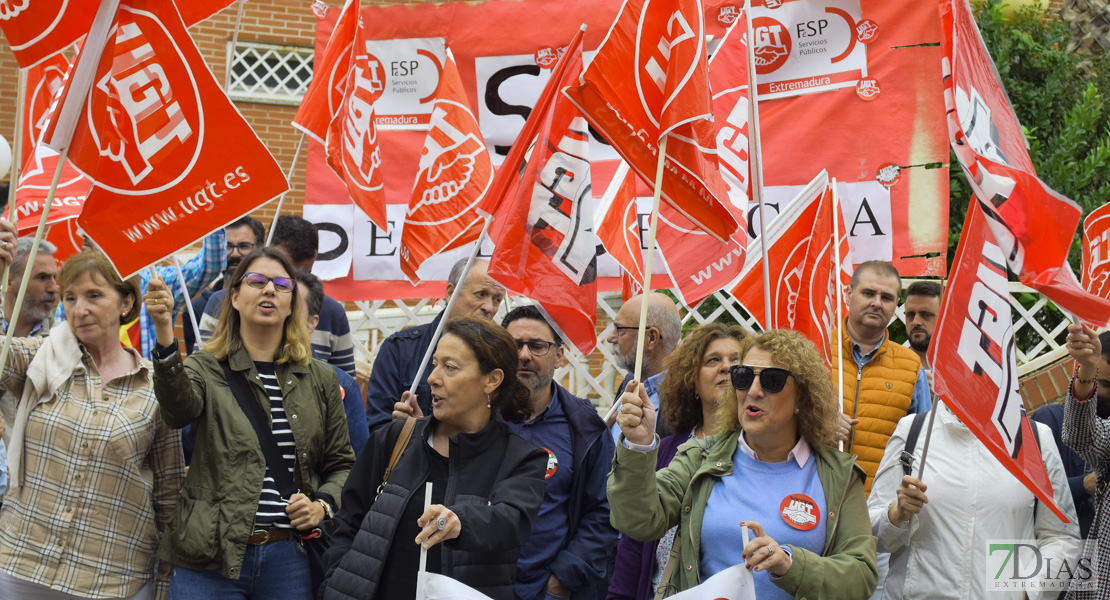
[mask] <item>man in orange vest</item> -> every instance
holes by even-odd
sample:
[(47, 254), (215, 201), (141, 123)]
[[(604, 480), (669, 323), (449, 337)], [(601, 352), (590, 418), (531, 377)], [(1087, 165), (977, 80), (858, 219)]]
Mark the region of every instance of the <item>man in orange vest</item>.
[(847, 453), (858, 455), (857, 462), (867, 474), (865, 490), (869, 492), (888, 440), (900, 419), (909, 414), (931, 410), (931, 396), (927, 378), (915, 351), (890, 341), (886, 328), (892, 318), (899, 301), (901, 289), (900, 275), (891, 264), (881, 261), (868, 261), (858, 266), (853, 273), (848, 300), (849, 312), (841, 332), (843, 363), (837, 365), (837, 356), (833, 356), (833, 377), (837, 378), (837, 368), (843, 371), (842, 412), (839, 432)]

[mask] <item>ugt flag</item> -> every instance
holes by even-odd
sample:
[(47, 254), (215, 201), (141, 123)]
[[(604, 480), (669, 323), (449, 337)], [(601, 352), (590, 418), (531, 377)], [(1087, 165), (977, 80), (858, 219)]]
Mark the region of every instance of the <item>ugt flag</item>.
[(343, 99), (347, 84), (351, 50), (355, 42), (355, 36), (360, 18), (358, 0), (347, 0), (334, 28), (323, 53), (314, 63), (313, 76), (292, 122), (293, 126), (322, 144), (326, 144), (329, 125), (338, 111)]
[(964, 224), (953, 270), (950, 275), (940, 315), (929, 351), (929, 361), (934, 370), (934, 387), (937, 394), (1003, 465), (1063, 521), (1068, 520), (1055, 503), (1053, 490), (1029, 421), (1019, 389), (1014, 330), (1008, 290), (1006, 253), (988, 227), (988, 220), (979, 203), (972, 202)]
[[(509, 289), (534, 299), (551, 319), (554, 326), (584, 354), (589, 354), (596, 345), (596, 291), (597, 257), (601, 248), (592, 226), (593, 213), (587, 123), (568, 101), (558, 96), (543, 114), (538, 136), (517, 189), (506, 198), (495, 215), (491, 237), (497, 245), (490, 260), (489, 274)], [(575, 81), (581, 71), (582, 58), (580, 44), (563, 56), (568, 65), (559, 86)]]
[[(219, 87), (189, 35), (173, 3), (162, 0), (124, 0), (114, 13), (98, 13), (96, 26), (86, 43), (62, 92), (59, 109), (43, 137), (46, 144), (58, 150), (68, 147), (73, 166), (94, 183), (77, 222), (108, 256), (123, 277), (130, 276), (260, 206), (288, 189), (283, 171)], [(92, 82), (87, 89), (74, 82)]]
[(1083, 222), (1082, 257), (1082, 282), (1085, 290), (1090, 293), (1105, 298), (1110, 298), (1110, 202), (1091, 212)]
[(636, 208), (635, 179), (626, 163), (621, 162), (601, 202), (602, 206), (598, 208), (596, 234), (607, 251), (621, 266), (625, 277), (642, 287), (644, 276), (644, 260), (640, 235), (640, 225)]
[(728, 568), (714, 575), (695, 587), (671, 596), (671, 600), (756, 600), (753, 574), (743, 563)]
[(1090, 323), (1105, 325), (1110, 315), (1110, 301), (1091, 295), (1082, 289), (1066, 264), (1068, 250), (1081, 216), (1080, 206), (1052, 190), (1036, 176), (1020, 126), (994, 69), (993, 63), (979, 34), (968, 0), (942, 0), (940, 7), (945, 55), (942, 66), (951, 145), (972, 187), (984, 216), (1010, 269), (1017, 274), (1021, 282), (1039, 291), (1063, 309)]
[(420, 282), (416, 272), (428, 258), (477, 240), (485, 221), (476, 209), (492, 183), (492, 164), (476, 119), (469, 105), (452, 52), (448, 50), (419, 167), (402, 230), (400, 253), (401, 269), (413, 284)]
[(735, 218), (723, 204), (726, 194), (718, 167), (706, 57), (703, 8), (700, 0), (629, 0), (624, 3), (605, 40), (577, 85), (563, 91), (639, 176), (654, 187), (661, 140), (667, 136), (664, 172), (661, 187), (661, 198), (692, 223), (724, 242), (740, 227)]

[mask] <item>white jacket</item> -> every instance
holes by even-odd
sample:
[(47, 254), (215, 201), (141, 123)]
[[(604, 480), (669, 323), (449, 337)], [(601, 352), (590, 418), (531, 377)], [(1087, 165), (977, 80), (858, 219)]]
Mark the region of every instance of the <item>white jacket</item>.
[[(1054, 576), (1065, 558), (1074, 566), (1080, 554), (1074, 505), (1051, 429), (1038, 422), (1042, 458), (1052, 482), (1057, 505), (1071, 520), (1065, 525), (1048, 507), (1038, 506), (1034, 520), (1034, 495), (994, 457), (944, 404), (938, 406), (923, 477), (928, 501), (920, 513), (899, 528), (889, 522), (888, 507), (897, 500), (896, 491), (904, 474), (900, 459), (914, 415), (902, 418), (888, 443), (868, 501), (871, 524), (878, 541), (878, 552), (891, 552), (889, 573), (884, 585), (884, 599), (981, 599), (998, 600), (1024, 598), (1027, 590), (1016, 589), (1011, 593), (993, 591), (988, 595), (986, 586), (1001, 571), (995, 562), (987, 574), (987, 541), (1035, 541), (1043, 559), (1051, 558)], [(915, 446), (913, 474), (916, 478), (928, 427), (927, 417)], [(1032, 572), (1036, 554), (1031, 550), (1021, 554), (1021, 574)], [(1050, 591), (1032, 590), (1028, 595), (1033, 600), (1055, 598), (1062, 589), (1058, 586)], [(1013, 563), (1008, 563), (1003, 572), (1012, 573)], [(1006, 556), (1001, 549), (995, 559)]]

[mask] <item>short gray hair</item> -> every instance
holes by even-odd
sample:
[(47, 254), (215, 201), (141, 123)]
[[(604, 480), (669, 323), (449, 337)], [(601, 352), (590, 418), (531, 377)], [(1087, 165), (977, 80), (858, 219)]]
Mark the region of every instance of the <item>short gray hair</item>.
[[(31, 249), (34, 242), (34, 236), (24, 236), (17, 239), (15, 259), (9, 271), (11, 275), (18, 279), (22, 278), (28, 256), (30, 255)], [(57, 251), (56, 246), (43, 238), (40, 242), (37, 252), (42, 255), (53, 256)]]
[[(468, 258), (463, 258), (454, 263), (450, 271), (447, 282), (451, 285), (457, 286), (462, 279), (464, 271)], [(483, 259), (476, 259), (472, 267), (482, 263), (488, 263)]]
[(651, 302), (649, 296), (645, 295), (642, 301), (648, 302), (646, 327), (655, 327), (659, 332), (663, 343), (663, 349), (666, 354), (672, 353), (678, 345), (681, 339), (682, 327), (681, 321), (673, 307)]

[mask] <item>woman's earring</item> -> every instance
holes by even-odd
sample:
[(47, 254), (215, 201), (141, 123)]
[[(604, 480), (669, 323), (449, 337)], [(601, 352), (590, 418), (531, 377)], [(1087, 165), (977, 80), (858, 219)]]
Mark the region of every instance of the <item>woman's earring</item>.
[(801, 409), (796, 408), (794, 411), (794, 414), (799, 414), (800, 410)]
[(487, 408), (491, 408), (491, 403), (490, 396), (491, 395), (487, 394)]

